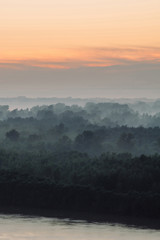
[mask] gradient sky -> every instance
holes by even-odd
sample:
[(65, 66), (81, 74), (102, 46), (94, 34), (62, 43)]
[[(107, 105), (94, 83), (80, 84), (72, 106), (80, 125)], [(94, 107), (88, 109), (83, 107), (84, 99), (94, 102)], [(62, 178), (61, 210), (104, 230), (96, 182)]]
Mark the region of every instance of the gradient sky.
[(160, 90), (160, 0), (154, 0), (66, 0), (0, 0), (0, 96), (12, 96), (23, 95), (35, 97), (40, 96), (51, 96), (96, 97), (139, 97), (158, 98)]

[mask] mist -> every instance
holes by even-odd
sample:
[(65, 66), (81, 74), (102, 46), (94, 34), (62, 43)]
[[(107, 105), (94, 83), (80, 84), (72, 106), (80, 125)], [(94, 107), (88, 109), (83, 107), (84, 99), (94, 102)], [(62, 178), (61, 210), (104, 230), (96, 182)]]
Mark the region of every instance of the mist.
[(1, 86), (0, 93), (0, 97), (15, 97), (19, 96), (36, 97), (56, 97), (93, 98), (100, 97), (104, 98), (159, 98), (160, 80), (159, 82), (160, 68), (159, 63), (133, 63), (135, 64), (127, 63), (130, 65), (124, 65), (104, 67), (86, 67), (67, 69), (54, 69), (35, 67), (24, 66), (18, 65), (16, 70), (16, 63), (14, 69), (6, 68), (0, 68), (0, 76), (1, 74), (0, 82)]

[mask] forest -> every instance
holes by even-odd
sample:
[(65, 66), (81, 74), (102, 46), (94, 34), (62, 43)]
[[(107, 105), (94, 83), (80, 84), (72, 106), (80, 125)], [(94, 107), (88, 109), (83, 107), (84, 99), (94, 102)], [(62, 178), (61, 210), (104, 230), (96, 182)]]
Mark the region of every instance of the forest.
[(154, 217), (158, 217), (160, 213), (160, 101), (154, 103), (147, 102), (129, 103), (124, 103), (104, 102), (100, 103), (88, 102), (83, 106), (73, 104), (69, 106), (62, 103), (58, 103), (50, 105), (35, 106), (30, 108), (22, 109), (12, 109), (7, 105), (0, 105), (0, 206), (33, 207), (64, 210), (81, 211), (109, 214), (117, 214), (133, 216)]

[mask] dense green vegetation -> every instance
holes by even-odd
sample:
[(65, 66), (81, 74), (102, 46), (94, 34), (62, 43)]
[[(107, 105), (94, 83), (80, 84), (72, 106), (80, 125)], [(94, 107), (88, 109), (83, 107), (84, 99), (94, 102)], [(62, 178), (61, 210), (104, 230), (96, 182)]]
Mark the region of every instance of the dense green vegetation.
[(84, 108), (76, 105), (68, 106), (61, 104), (46, 106), (36, 106), (31, 109), (19, 110), (9, 110), (8, 106), (0, 106), (0, 206), (6, 206), (37, 207), (42, 208), (72, 210), (77, 210), (108, 213), (154, 217), (158, 217), (160, 213), (160, 116), (157, 112), (155, 115), (143, 114), (136, 112), (126, 104), (108, 103), (87, 103)]

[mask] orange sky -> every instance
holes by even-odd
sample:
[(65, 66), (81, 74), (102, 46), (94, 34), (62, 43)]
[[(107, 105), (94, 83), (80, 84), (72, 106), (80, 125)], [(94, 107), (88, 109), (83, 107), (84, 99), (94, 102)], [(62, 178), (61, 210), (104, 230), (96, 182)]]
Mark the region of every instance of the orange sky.
[(160, 0), (0, 0), (0, 96), (17, 96), (22, 95), (34, 97), (38, 96), (77, 97), (137, 97), (160, 98)]
[(19, 63), (23, 65), (36, 66), (54, 68), (72, 68), (84, 66), (107, 66), (121, 64), (129, 64), (130, 61), (147, 61), (156, 62), (160, 60), (160, 0), (83, 0), (79, 1), (75, 0), (12, 0), (0, 0), (0, 67), (7, 67), (11, 68), (16, 67), (13, 63)]

